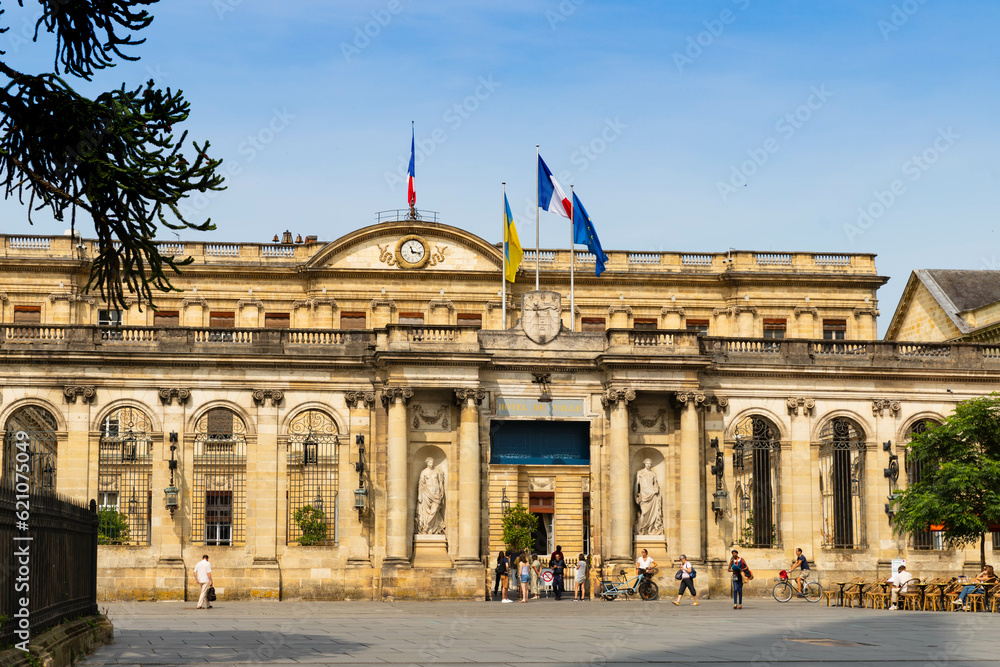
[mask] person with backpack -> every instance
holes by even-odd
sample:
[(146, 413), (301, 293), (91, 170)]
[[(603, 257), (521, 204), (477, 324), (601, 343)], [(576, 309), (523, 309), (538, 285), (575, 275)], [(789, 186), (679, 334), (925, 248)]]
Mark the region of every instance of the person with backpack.
[(509, 560), (503, 550), (498, 553), (495, 571), (495, 576), (494, 595), (500, 590), (502, 602), (511, 602), (507, 598), (508, 577), (509, 569)]
[(729, 568), (732, 574), (732, 589), (733, 593), (734, 609), (742, 609), (743, 585), (744, 585), (743, 576), (752, 581), (753, 576), (745, 560), (738, 555), (738, 550), (733, 549), (731, 558), (729, 562)]
[(552, 585), (554, 593), (555, 600), (560, 601), (563, 588), (563, 579), (565, 568), (565, 561), (562, 553), (559, 551), (555, 553), (550, 565), (553, 573), (553, 581)]
[(680, 586), (677, 600), (671, 602), (678, 607), (686, 589), (688, 589), (693, 597), (692, 606), (698, 606), (697, 592), (694, 586), (694, 580), (696, 573), (691, 563), (687, 560), (685, 555), (680, 555), (681, 566), (675, 575), (676, 579), (680, 580)]

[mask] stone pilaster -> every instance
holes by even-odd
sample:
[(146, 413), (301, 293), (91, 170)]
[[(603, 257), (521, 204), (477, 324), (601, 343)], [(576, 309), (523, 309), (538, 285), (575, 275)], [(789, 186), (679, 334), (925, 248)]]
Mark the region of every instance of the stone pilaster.
[(384, 388), (382, 398), (388, 409), (387, 457), (387, 489), (386, 564), (402, 564), (407, 562), (407, 467), (408, 429), (406, 404), (413, 395), (412, 388), (396, 386)]
[[(375, 393), (371, 391), (347, 391), (344, 397), (350, 412), (349, 434), (346, 442), (340, 445), (340, 483), (339, 488), (340, 520), (348, 548), (348, 564), (354, 566), (371, 566), (370, 540), (372, 523), (373, 487), (371, 483), (371, 453), (374, 448), (374, 440), (371, 428), (372, 420), (371, 410), (375, 402)], [(369, 509), (359, 517), (354, 509), (354, 490), (358, 487), (359, 481), (368, 491), (367, 501)], [(359, 455), (360, 447), (356, 440), (359, 436), (364, 437), (364, 456)], [(362, 463), (363, 472), (358, 472), (357, 463)]]
[[(818, 458), (814, 459), (814, 454), (810, 439), (812, 416), (815, 405), (813, 398), (787, 398), (786, 404), (791, 421), (789, 456), (781, 456), (780, 484), (782, 543), (791, 550), (798, 548), (817, 554), (820, 547), (820, 540), (813, 537), (821, 532), (813, 528), (813, 513), (822, 510), (813, 499), (819, 489), (818, 474)], [(802, 471), (810, 471), (807, 475)]]
[[(189, 519), (191, 515), (190, 478), (186, 479), (182, 469), (185, 416), (185, 405), (190, 394), (188, 389), (159, 389), (158, 394), (162, 403), (162, 439), (154, 443), (154, 452), (152, 474), (152, 497), (151, 544), (159, 554), (157, 564), (157, 579), (163, 583), (157, 586), (170, 596), (183, 597), (187, 575), (183, 558), (182, 539), (184, 534), (190, 534)], [(165, 506), (165, 490), (171, 481), (170, 460), (172, 443), (176, 448), (173, 455), (177, 468), (173, 473), (173, 483), (180, 491), (181, 506), (172, 514)]]
[(479, 408), (486, 395), (485, 389), (476, 389), (456, 389), (455, 394), (460, 407), (459, 440), (459, 498), (458, 502), (459, 520), (459, 541), (458, 560), (459, 564), (479, 566), (479, 560), (481, 513), (480, 464), (481, 458), (479, 436)]
[[(901, 467), (903, 450), (896, 441), (896, 434), (901, 405), (897, 399), (875, 398), (872, 402), (872, 410), (875, 423), (874, 445), (867, 447), (865, 459), (866, 473), (865, 508), (869, 538), (868, 546), (879, 554), (880, 560), (888, 560), (902, 556), (901, 552), (891, 548), (884, 552), (881, 546), (896, 543), (897, 547), (905, 547), (906, 541), (894, 537), (885, 509), (890, 491), (890, 479), (886, 478), (884, 471), (890, 468), (890, 460), (892, 456), (899, 456), (895, 461), (896, 465)], [(882, 442), (891, 441), (890, 450), (884, 452)]]
[(635, 399), (635, 391), (627, 388), (606, 389), (602, 396), (602, 404), (610, 411), (609, 426), (609, 475), (612, 482), (610, 492), (609, 505), (611, 528), (611, 560), (629, 562), (633, 560), (631, 538), (631, 486), (629, 463), (629, 444), (627, 403)]
[(681, 411), (680, 460), (678, 468), (680, 477), (680, 551), (686, 555), (689, 560), (700, 561), (702, 557), (701, 550), (701, 521), (702, 508), (700, 488), (701, 484), (701, 443), (699, 406), (705, 402), (705, 394), (700, 392), (678, 392), (675, 397), (682, 405)]

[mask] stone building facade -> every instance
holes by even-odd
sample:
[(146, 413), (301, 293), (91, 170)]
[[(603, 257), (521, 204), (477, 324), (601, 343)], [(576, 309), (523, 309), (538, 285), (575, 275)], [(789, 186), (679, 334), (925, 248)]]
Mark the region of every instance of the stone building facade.
[[(648, 547), (667, 581), (681, 552), (699, 566), (701, 587), (729, 589), (722, 569), (734, 545), (764, 577), (788, 565), (800, 545), (825, 580), (887, 572), (891, 559), (905, 557), (918, 576), (962, 570), (979, 555), (943, 548), (936, 534), (894, 536), (885, 504), (916, 470), (906, 464), (904, 446), (912, 431), (947, 415), (957, 401), (990, 392), (1000, 375), (1000, 349), (983, 344), (877, 341), (877, 290), (884, 282), (869, 255), (729, 251), (724, 253), (611, 252), (605, 275), (592, 276), (593, 256), (575, 252), (575, 312), (569, 312), (569, 251), (531, 251), (501, 304), (501, 250), (458, 227), (403, 219), (365, 227), (327, 244), (172, 243), (160, 247), (195, 259), (173, 283), (182, 291), (158, 295), (156, 311), (134, 299), (123, 313), (82, 292), (95, 242), (67, 237), (0, 236), (0, 426), (4, 433), (4, 475), (10, 475), (12, 442), (28, 437), (32, 448), (32, 485), (101, 505), (100, 585), (105, 598), (179, 598), (192, 594), (191, 566), (210, 553), (219, 589), (226, 597), (357, 599), (482, 596), (500, 540), (503, 502), (521, 503), (540, 518), (538, 549), (587, 554), (600, 566), (619, 567)], [(637, 492), (660, 494), (640, 518)], [(179, 507), (167, 509), (166, 488), (178, 489)]]

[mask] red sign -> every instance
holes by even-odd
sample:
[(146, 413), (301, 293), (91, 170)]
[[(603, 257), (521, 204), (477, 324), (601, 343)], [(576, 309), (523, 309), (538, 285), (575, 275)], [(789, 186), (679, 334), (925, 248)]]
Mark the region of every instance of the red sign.
[(551, 584), (554, 578), (553, 571), (547, 568), (541, 569), (540, 577), (542, 581), (546, 584)]

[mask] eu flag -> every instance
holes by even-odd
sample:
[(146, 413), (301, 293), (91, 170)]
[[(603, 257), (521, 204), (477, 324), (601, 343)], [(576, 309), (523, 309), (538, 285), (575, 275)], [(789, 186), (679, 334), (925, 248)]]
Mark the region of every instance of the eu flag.
[(586, 245), (589, 251), (595, 255), (595, 275), (598, 276), (605, 271), (605, 264), (609, 259), (604, 252), (591, 220), (584, 207), (574, 192), (573, 197), (573, 235), (575, 244)]

